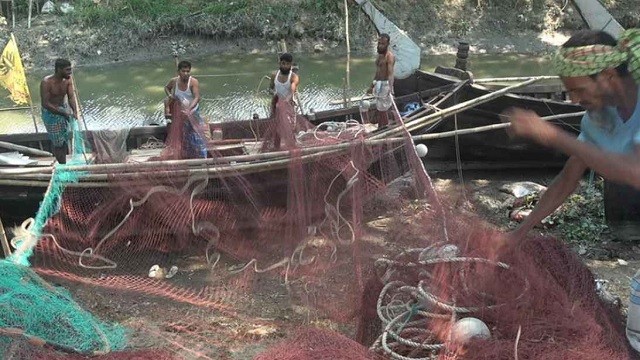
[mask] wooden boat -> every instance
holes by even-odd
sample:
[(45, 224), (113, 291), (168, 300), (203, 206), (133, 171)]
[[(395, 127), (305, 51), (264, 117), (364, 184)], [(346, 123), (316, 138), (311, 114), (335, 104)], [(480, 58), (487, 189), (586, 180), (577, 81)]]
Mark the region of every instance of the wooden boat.
[[(558, 95), (558, 86), (538, 86), (539, 92), (533, 92), (534, 86), (530, 86), (517, 90), (515, 94), (506, 94), (456, 115), (459, 129), (500, 123), (499, 113), (510, 107), (519, 107), (533, 110), (542, 116), (546, 116), (582, 112), (582, 107), (552, 98)], [(463, 160), (468, 161), (500, 162), (505, 161), (536, 161), (542, 164), (562, 158), (562, 156), (546, 149), (510, 140), (504, 131), (482, 132), (476, 136), (468, 135), (460, 138)], [(395, 81), (395, 102), (401, 112), (407, 103), (416, 102), (429, 106), (429, 102), (440, 100), (464, 81), (451, 75), (420, 71), (405, 79)], [(231, 144), (260, 137), (268, 125), (269, 119), (254, 119), (241, 121), (210, 123), (211, 131), (221, 131), (226, 142)], [(349, 107), (308, 113), (303, 116), (315, 126), (324, 122), (343, 122), (349, 119), (361, 120), (361, 110), (357, 103)], [(164, 140), (166, 136), (166, 126), (141, 126), (130, 129), (127, 141), (127, 149), (136, 149), (152, 139)], [(0, 141), (50, 151), (51, 146), (46, 133), (17, 133), (13, 134), (0, 134)], [(436, 107), (441, 109), (490, 93), (499, 87), (490, 87), (471, 83), (461, 87), (455, 94)], [(435, 141), (426, 142), (430, 150), (427, 161), (443, 161), (455, 159), (455, 149), (446, 144), (451, 140)], [(444, 118), (435, 126), (417, 130), (412, 133), (419, 134), (455, 130), (455, 120)], [(562, 119), (559, 125), (573, 133), (579, 132), (581, 115)], [(53, 158), (39, 159), (38, 166), (51, 166)]]
[[(481, 167), (490, 168), (545, 166), (558, 164), (564, 159), (562, 155), (535, 145), (511, 140), (503, 129), (458, 137), (458, 147), (463, 168)], [(580, 112), (580, 107), (566, 102), (522, 95), (506, 94), (457, 114), (456, 118), (444, 116), (430, 126), (417, 128), (411, 133), (417, 135), (454, 130), (462, 129), (500, 123), (498, 114), (509, 107), (516, 106), (532, 109), (544, 116)], [(411, 102), (419, 102), (427, 107), (441, 101), (437, 108), (444, 109), (494, 92), (490, 89), (481, 85), (465, 83), (461, 79), (447, 75), (418, 71), (414, 75), (395, 83), (396, 99), (399, 110)], [(223, 134), (223, 139), (212, 143), (215, 150), (231, 155), (240, 155), (249, 153), (248, 147), (255, 146), (256, 137), (262, 136), (268, 124), (268, 118), (233, 122), (209, 123), (212, 132)], [(37, 199), (41, 197), (48, 182), (43, 175), (43, 180), (27, 182), (18, 185), (2, 176), (0, 166), (0, 195), (3, 199), (4, 206), (11, 206), (10, 200), (19, 202), (29, 198)], [(429, 147), (429, 155), (424, 159), (428, 169), (439, 169), (455, 168), (456, 152), (455, 137), (423, 141)], [(141, 150), (149, 141), (162, 140), (166, 137), (166, 126), (144, 126), (130, 129), (126, 145), (141, 162), (152, 155), (149, 151)], [(350, 119), (361, 120), (360, 106), (355, 106), (311, 113), (304, 115), (310, 122), (317, 125), (327, 121), (340, 122)], [(25, 134), (0, 134), (0, 141), (46, 150), (50, 150), (51, 146), (45, 133)], [(575, 133), (579, 130), (580, 116), (572, 116), (562, 120), (561, 126), (567, 130)], [(51, 168), (54, 162), (53, 157), (36, 157), (37, 164), (23, 166), (27, 169), (40, 168)], [(420, 114), (437, 113), (436, 107), (426, 111), (424, 107), (415, 114), (410, 114), (406, 119), (414, 119)]]
[[(455, 138), (449, 138), (427, 141), (429, 153), (426, 161), (456, 161), (456, 147), (463, 163), (480, 162), (482, 167), (507, 167), (532, 165), (539, 166), (557, 165), (565, 160), (565, 156), (559, 153), (528, 142), (510, 139), (505, 130), (459, 136), (457, 148)], [(561, 114), (576, 114), (554, 122), (565, 130), (575, 134), (579, 133), (582, 107), (565, 101), (554, 100), (552, 95), (557, 94), (557, 88), (544, 86), (544, 92), (531, 96), (508, 93), (456, 115), (457, 119), (444, 119), (430, 128), (417, 130), (416, 133), (439, 132), (483, 126), (502, 122), (498, 114), (511, 107), (518, 107), (532, 110), (542, 116), (551, 116)], [(409, 78), (397, 81), (395, 85), (396, 96), (402, 97), (420, 90), (440, 87), (461, 80), (452, 76), (421, 71), (417, 71)], [(471, 83), (458, 91), (439, 106), (444, 108), (488, 94), (495, 90), (478, 84)], [(404, 103), (398, 103), (398, 107), (402, 109)]]
[[(579, 106), (553, 99), (562, 91), (558, 84), (539, 86), (531, 85), (515, 91), (515, 94), (506, 94), (488, 102), (457, 115), (459, 128), (474, 127), (501, 122), (497, 114), (512, 106), (532, 109), (542, 116), (572, 113), (577, 113), (582, 110)], [(463, 79), (432, 72), (418, 71), (408, 78), (395, 81), (396, 104), (400, 112), (409, 102), (421, 102), (425, 104), (445, 95), (456, 87)], [(504, 136), (504, 132), (498, 132), (493, 136), (489, 133), (481, 133), (478, 137), (491, 140), (482, 141), (483, 149), (475, 149), (464, 145), (462, 150), (467, 154), (469, 160), (501, 161), (506, 160), (533, 160), (548, 161), (549, 152), (536, 147), (524, 147), (519, 143), (514, 143)], [(230, 141), (244, 139), (252, 139), (263, 134), (269, 119), (259, 119), (214, 123), (208, 124), (212, 130), (221, 130), (224, 138)], [(341, 122), (350, 119), (361, 120), (360, 108), (357, 103), (349, 107), (315, 112), (304, 115), (314, 126), (328, 121)], [(17, 133), (15, 134), (0, 134), (0, 141), (41, 149), (47, 151), (52, 149), (46, 133)], [(127, 144), (128, 149), (138, 148), (143, 144), (153, 138), (163, 140), (166, 136), (166, 126), (142, 126), (130, 129)], [(490, 87), (471, 83), (461, 88), (455, 95), (438, 106), (443, 108), (487, 94), (501, 87), (497, 86)], [(580, 116), (564, 119), (560, 125), (569, 131), (574, 133), (579, 131)], [(450, 151), (430, 152), (429, 160), (441, 160), (452, 159)], [(427, 130), (431, 132), (454, 129), (454, 121), (442, 121), (438, 126)], [(415, 133), (426, 133), (425, 128)], [(477, 143), (476, 139), (468, 143)], [(431, 147), (438, 148), (430, 142)]]

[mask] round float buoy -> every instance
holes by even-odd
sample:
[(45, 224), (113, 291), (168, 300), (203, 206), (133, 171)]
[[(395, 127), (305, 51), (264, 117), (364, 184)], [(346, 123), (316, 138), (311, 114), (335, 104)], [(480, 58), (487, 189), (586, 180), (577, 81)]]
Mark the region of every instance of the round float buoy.
[(426, 145), (422, 144), (419, 144), (415, 146), (417, 153), (419, 157), (425, 157), (428, 153), (428, 149)]
[(484, 322), (479, 319), (472, 317), (467, 317), (459, 320), (454, 324), (451, 330), (451, 340), (456, 343), (461, 344), (467, 343), (469, 341), (473, 338), (482, 339), (489, 339), (491, 335), (489, 328)]

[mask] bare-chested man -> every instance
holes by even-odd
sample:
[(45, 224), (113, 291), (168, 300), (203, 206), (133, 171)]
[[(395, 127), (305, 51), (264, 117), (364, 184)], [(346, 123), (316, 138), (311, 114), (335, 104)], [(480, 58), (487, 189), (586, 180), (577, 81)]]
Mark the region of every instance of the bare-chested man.
[(377, 119), (378, 127), (382, 128), (388, 125), (389, 121), (388, 111), (393, 103), (393, 91), (395, 56), (389, 49), (390, 39), (388, 34), (383, 33), (379, 36), (377, 48), (378, 56), (376, 60), (376, 73), (373, 81), (366, 94), (373, 94), (376, 99)]
[(40, 88), (42, 112), (42, 119), (47, 130), (49, 138), (53, 145), (53, 153), (59, 164), (66, 164), (67, 144), (69, 139), (68, 124), (72, 117), (77, 119), (77, 110), (75, 106), (75, 101), (73, 87), (71, 79), (72, 69), (70, 61), (65, 59), (57, 59), (55, 62), (55, 71), (53, 75), (49, 75), (44, 78), (41, 83)]

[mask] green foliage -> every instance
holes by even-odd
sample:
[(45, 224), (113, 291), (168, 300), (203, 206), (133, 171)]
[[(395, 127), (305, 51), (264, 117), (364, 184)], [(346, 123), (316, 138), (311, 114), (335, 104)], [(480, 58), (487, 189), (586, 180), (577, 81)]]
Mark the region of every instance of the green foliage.
[(247, 1), (243, 0), (237, 0), (239, 1), (221, 2), (223, 1), (212, 2), (205, 6), (202, 10), (203, 13), (213, 15), (222, 15), (234, 13), (243, 10), (247, 9), (248, 5), (249, 5)]
[(561, 209), (549, 217), (546, 222), (551, 225), (555, 224), (565, 240), (572, 242), (580, 242), (593, 243), (599, 241), (601, 235), (607, 228), (604, 216), (604, 205), (602, 191), (599, 187), (588, 187), (580, 192), (572, 195), (567, 199)]
[(73, 13), (69, 14), (68, 18), (75, 20), (83, 24), (91, 26), (100, 26), (113, 23), (119, 20), (121, 16), (115, 7), (97, 6), (90, 0), (79, 0), (74, 3), (75, 9)]
[[(602, 233), (608, 229), (604, 216), (604, 205), (602, 189), (602, 181), (598, 181), (594, 186), (588, 186), (576, 193), (569, 196), (562, 206), (552, 214), (541, 222), (548, 227), (554, 227), (565, 241), (573, 243), (594, 243), (600, 240)], [(539, 194), (532, 194), (527, 196), (523, 200), (522, 207), (531, 209), (535, 206), (539, 198)]]
[(308, 10), (313, 11), (318, 14), (335, 13), (340, 13), (344, 11), (342, 6), (343, 2), (336, 0), (302, 0), (298, 6), (304, 10)]

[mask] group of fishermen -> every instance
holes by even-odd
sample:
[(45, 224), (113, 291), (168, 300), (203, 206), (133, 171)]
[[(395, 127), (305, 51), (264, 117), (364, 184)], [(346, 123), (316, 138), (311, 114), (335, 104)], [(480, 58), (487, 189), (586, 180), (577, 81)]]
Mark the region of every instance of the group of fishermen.
[[(71, 63), (66, 59), (56, 59), (54, 74), (47, 76), (42, 80), (40, 89), (42, 102), (42, 118), (53, 146), (53, 152), (58, 163), (65, 164), (69, 137), (69, 120), (78, 116), (77, 103), (71, 79), (72, 71)], [(201, 133), (197, 128), (204, 123), (199, 111), (199, 105), (201, 98), (199, 80), (191, 75), (192, 64), (184, 59), (177, 64), (177, 76), (170, 79), (164, 88), (166, 96), (164, 100), (164, 117), (170, 125), (178, 110), (191, 121), (184, 121), (184, 143), (186, 155), (191, 158), (204, 158), (207, 154), (205, 141)], [(374, 94), (377, 100), (377, 108), (383, 116), (376, 116), (380, 126), (387, 126), (389, 117), (387, 113), (393, 102), (393, 69), (396, 59), (389, 49), (390, 38), (388, 34), (381, 34), (378, 41), (375, 78), (366, 93)], [(295, 106), (294, 97), (301, 79), (293, 69), (293, 55), (284, 52), (279, 58), (279, 69), (270, 76), (271, 82), (270, 86), (274, 94), (271, 105), (271, 117), (275, 119), (278, 109), (276, 105), (279, 102)], [(295, 121), (293, 117), (290, 121), (294, 132)]]

